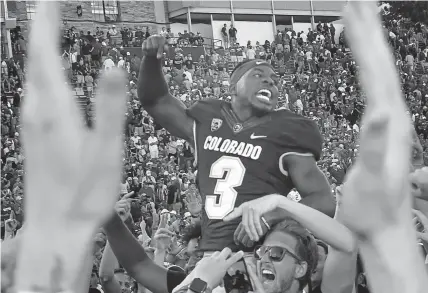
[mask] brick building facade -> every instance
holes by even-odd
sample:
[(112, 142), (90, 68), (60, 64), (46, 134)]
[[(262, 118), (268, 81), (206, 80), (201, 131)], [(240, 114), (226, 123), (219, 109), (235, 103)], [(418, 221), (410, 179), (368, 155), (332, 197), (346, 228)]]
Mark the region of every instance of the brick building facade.
[[(162, 1), (151, 0), (143, 1), (117, 1), (118, 21), (112, 22), (105, 22), (104, 17), (93, 13), (94, 7), (94, 2), (97, 2), (96, 7), (102, 10), (102, 2), (116, 2), (114, 1), (85, 1), (79, 0), (77, 1), (60, 1), (61, 14), (63, 20), (62, 29), (67, 29), (73, 26), (78, 30), (95, 32), (95, 28), (98, 27), (105, 29), (114, 24), (119, 28), (123, 26), (130, 27), (140, 26), (141, 27), (148, 27), (151, 33), (158, 31), (162, 27), (167, 25), (168, 19), (167, 12), (165, 12), (165, 3)], [(7, 1), (9, 18), (17, 18), (17, 26), (20, 26), (22, 33), (24, 37), (28, 36), (28, 32), (31, 21), (32, 14), (27, 7), (27, 3), (32, 3), (35, 1)], [(82, 15), (78, 17), (77, 10), (80, 4)], [(4, 24), (2, 21), (2, 34), (4, 37)], [(3, 2), (1, 2), (1, 8), (3, 11)], [(2, 17), (5, 15), (2, 12)]]

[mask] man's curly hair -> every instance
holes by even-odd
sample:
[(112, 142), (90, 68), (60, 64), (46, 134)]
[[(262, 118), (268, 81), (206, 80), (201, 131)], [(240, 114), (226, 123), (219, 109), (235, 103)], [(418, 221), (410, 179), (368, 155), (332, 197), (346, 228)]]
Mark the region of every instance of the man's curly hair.
[(311, 286), (310, 282), (312, 274), (316, 268), (318, 263), (318, 251), (317, 242), (313, 235), (297, 221), (291, 218), (288, 218), (272, 227), (271, 231), (269, 233), (280, 231), (291, 235), (296, 238), (297, 244), (295, 250), (296, 254), (299, 258), (307, 263), (307, 270), (305, 275), (299, 279), (299, 290), (303, 290), (304, 287), (309, 284), (310, 291), (311, 293)]

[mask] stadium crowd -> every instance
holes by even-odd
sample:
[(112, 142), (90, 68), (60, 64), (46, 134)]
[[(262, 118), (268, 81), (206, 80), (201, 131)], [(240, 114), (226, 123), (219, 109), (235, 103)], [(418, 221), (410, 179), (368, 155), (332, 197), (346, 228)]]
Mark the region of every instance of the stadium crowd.
[[(72, 29), (66, 33), (66, 45), (62, 57), (65, 72), (73, 88), (83, 90), (87, 99), (84, 115), (90, 127), (93, 119), (92, 111), (100, 73), (117, 66), (127, 72), (127, 108), (124, 136), (123, 173), (119, 200), (115, 207), (123, 221), (156, 263), (169, 267), (174, 264), (189, 274), (203, 255), (197, 250), (201, 227), (198, 220), (202, 209), (202, 201), (197, 189), (195, 180), (194, 151), (189, 143), (171, 135), (152, 119), (142, 107), (137, 94), (137, 84), (141, 58), (126, 51), (130, 43), (140, 45), (151, 33), (134, 33), (134, 37), (126, 30), (121, 31), (122, 40), (118, 42), (114, 37), (117, 33), (114, 26), (106, 32), (98, 31), (77, 34)], [(318, 164), (328, 179), (334, 195), (340, 198), (341, 185), (359, 150), (358, 140), (361, 128), (360, 119), (364, 111), (365, 95), (357, 76), (358, 68), (346, 43), (343, 31), (336, 42), (334, 25), (318, 23), (315, 30), (297, 32), (292, 30), (278, 31), (274, 41), (242, 45), (231, 41), (228, 49), (205, 47), (203, 56), (183, 55), (183, 46), (202, 46), (203, 38), (185, 33), (177, 39), (163, 28), (161, 33), (171, 40), (169, 44), (174, 47), (174, 55), (163, 54), (164, 74), (172, 95), (189, 106), (203, 98), (230, 100), (228, 90), (231, 68), (239, 62), (249, 59), (263, 59), (274, 65), (281, 77), (279, 84), (280, 94), (278, 108), (286, 108), (316, 121), (324, 139), (323, 152)], [(22, 205), (25, 195), (23, 187), (25, 155), (20, 138), (20, 105), (25, 98), (26, 46), (21, 37), (15, 37), (14, 49), (21, 57), (1, 60), (1, 109), (2, 114), (1, 135), (1, 152), (2, 174), (1, 217), (2, 239), (13, 238), (25, 223), (25, 213)], [(416, 24), (390, 16), (383, 21), (386, 37), (393, 48), (406, 102), (422, 147), (420, 157), (428, 165), (428, 73), (426, 69), (428, 62), (427, 30), (424, 25)], [(118, 263), (106, 239), (105, 231), (101, 229), (94, 239), (94, 260), (89, 292), (144, 292), (145, 288), (135, 282)], [(328, 246), (320, 239), (318, 263), (311, 277), (312, 288), (317, 288), (321, 282), (323, 267), (328, 254)], [(355, 279), (360, 292), (369, 292), (360, 261)], [(10, 286), (10, 272), (4, 274), (2, 265), (2, 292)], [(293, 190), (288, 197), (300, 201), (299, 194)], [(428, 221), (421, 215), (421, 223)]]

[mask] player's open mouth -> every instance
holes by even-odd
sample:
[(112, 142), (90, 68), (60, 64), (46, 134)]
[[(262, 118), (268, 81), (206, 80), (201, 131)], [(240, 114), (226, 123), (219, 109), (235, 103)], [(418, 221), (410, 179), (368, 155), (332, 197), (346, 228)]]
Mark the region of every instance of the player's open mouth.
[(275, 280), (275, 275), (273, 271), (269, 269), (262, 269), (261, 272), (262, 272), (262, 276), (263, 282), (267, 281), (267, 282)]
[(259, 90), (256, 95), (257, 98), (262, 100), (269, 101), (270, 101), (270, 99), (272, 95), (271, 91), (270, 91), (266, 89), (261, 89), (263, 90)]

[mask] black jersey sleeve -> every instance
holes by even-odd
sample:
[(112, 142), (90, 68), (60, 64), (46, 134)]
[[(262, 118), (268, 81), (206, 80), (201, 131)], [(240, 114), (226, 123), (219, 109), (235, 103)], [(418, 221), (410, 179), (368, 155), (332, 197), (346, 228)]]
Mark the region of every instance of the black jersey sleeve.
[(202, 122), (210, 120), (213, 116), (217, 116), (220, 111), (221, 107), (221, 105), (225, 102), (218, 100), (211, 99), (207, 99), (205, 100), (197, 101), (197, 102), (187, 109), (187, 114), (198, 122)]
[(169, 268), (167, 272), (167, 284), (168, 292), (171, 293), (172, 293), (173, 289), (181, 283), (186, 277), (186, 275), (184, 271), (180, 271)]
[(275, 139), (278, 146), (283, 154), (291, 153), (304, 154), (312, 154), (316, 160), (319, 160), (321, 156), (323, 139), (318, 127), (315, 122), (304, 117), (297, 115), (278, 121), (278, 135)]

